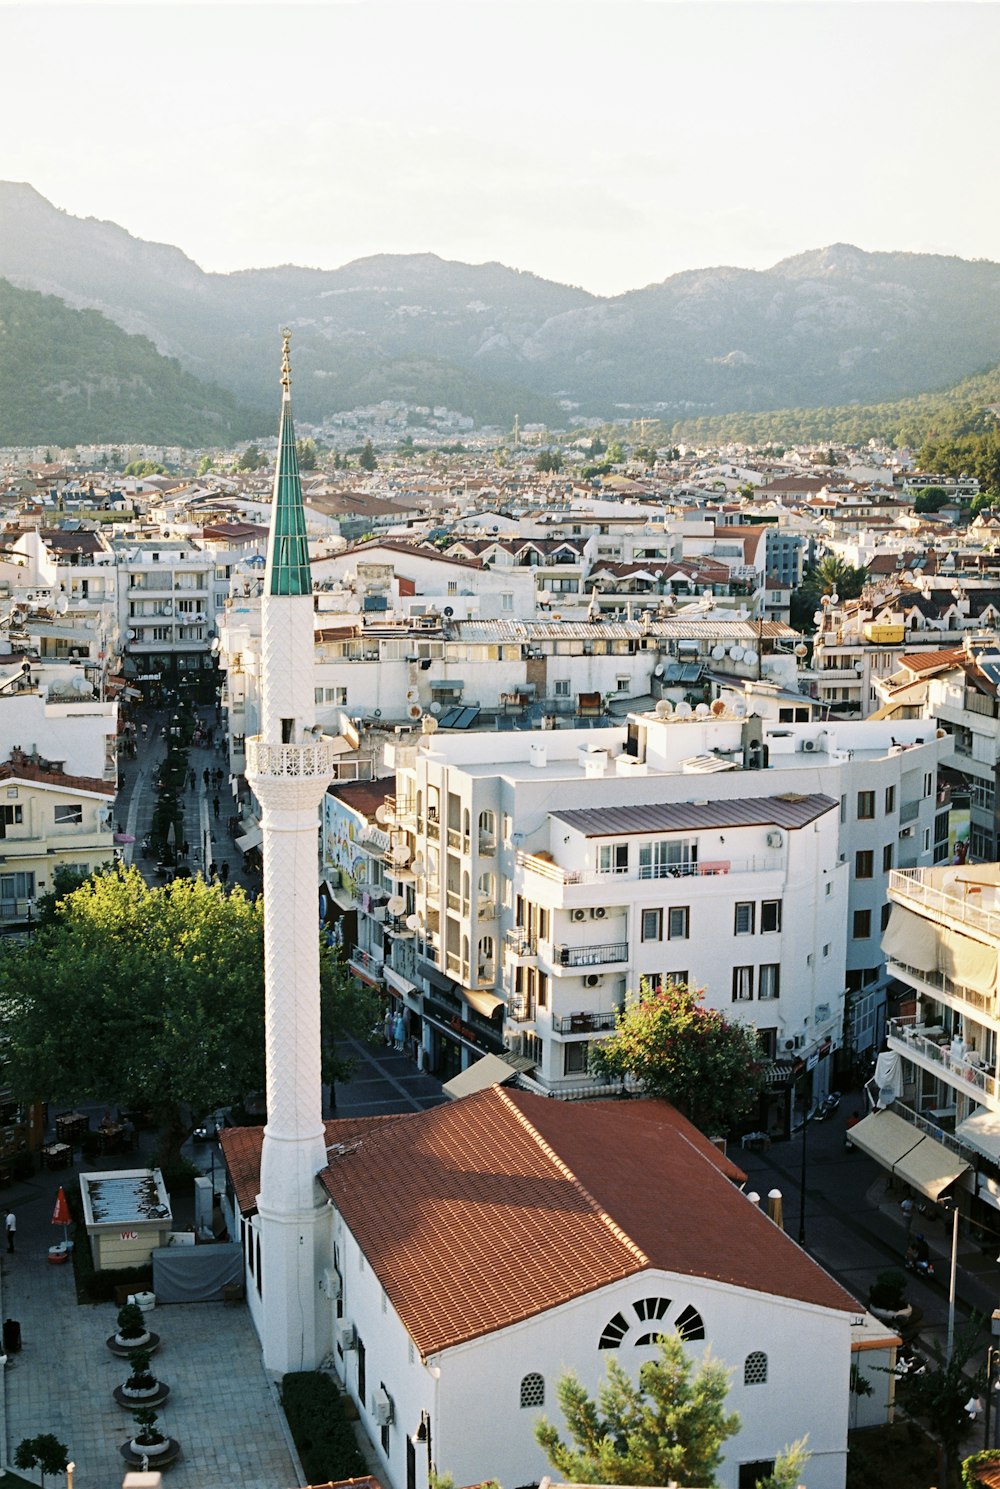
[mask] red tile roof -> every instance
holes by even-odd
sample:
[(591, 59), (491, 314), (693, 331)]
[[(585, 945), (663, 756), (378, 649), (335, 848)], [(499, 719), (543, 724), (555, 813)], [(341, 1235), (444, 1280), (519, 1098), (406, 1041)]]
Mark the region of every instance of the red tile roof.
[[(224, 1128), (218, 1136), (226, 1166), (233, 1184), (237, 1208), (241, 1215), (248, 1216), (256, 1212), (260, 1181), (260, 1169), (264, 1130), (263, 1126)], [(361, 1135), (367, 1135), (373, 1127), (402, 1120), (395, 1116), (377, 1116), (365, 1118), (338, 1119), (325, 1122), (325, 1138), (328, 1151), (335, 1145), (349, 1143)]]
[(504, 1327), (653, 1267), (856, 1314), (859, 1305), (741, 1194), (730, 1180), (743, 1175), (667, 1103), (655, 1101), (565, 1103), (496, 1087), (447, 1105), (368, 1127), (320, 1176), (423, 1356)]

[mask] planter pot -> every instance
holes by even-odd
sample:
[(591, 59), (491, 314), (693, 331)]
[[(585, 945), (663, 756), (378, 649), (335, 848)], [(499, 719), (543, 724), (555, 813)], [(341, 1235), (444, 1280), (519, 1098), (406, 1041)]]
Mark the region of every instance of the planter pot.
[(117, 1334), (113, 1334), (106, 1339), (106, 1345), (111, 1352), (119, 1357), (127, 1359), (134, 1350), (141, 1349), (153, 1354), (160, 1344), (160, 1337), (156, 1332), (147, 1331), (144, 1336), (131, 1339), (121, 1339)]
[(147, 1329), (141, 1336), (124, 1336), (116, 1332), (113, 1337), (116, 1345), (120, 1348), (127, 1350), (132, 1350), (146, 1347), (150, 1343), (151, 1333)]
[(121, 1445), (119, 1452), (129, 1469), (140, 1469), (144, 1461), (148, 1462), (151, 1471), (159, 1472), (180, 1457), (180, 1445), (178, 1439), (166, 1438), (161, 1443), (145, 1445), (134, 1439), (128, 1441)]
[(113, 1397), (118, 1404), (126, 1409), (132, 1409), (142, 1406), (159, 1407), (166, 1401), (170, 1394), (170, 1387), (157, 1378), (148, 1390), (141, 1393), (130, 1390), (126, 1384), (118, 1386), (113, 1392)]
[(130, 1440), (129, 1447), (136, 1456), (147, 1456), (153, 1458), (169, 1452), (170, 1446), (170, 1439), (162, 1436), (158, 1441), (146, 1444), (137, 1439)]
[(49, 1248), (47, 1257), (49, 1264), (58, 1265), (65, 1264), (70, 1258), (72, 1251), (72, 1242), (61, 1242)]

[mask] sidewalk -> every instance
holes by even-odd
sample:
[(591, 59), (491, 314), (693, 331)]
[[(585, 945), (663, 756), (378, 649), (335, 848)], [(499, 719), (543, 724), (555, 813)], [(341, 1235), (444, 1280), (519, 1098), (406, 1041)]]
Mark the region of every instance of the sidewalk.
[[(117, 1309), (113, 1304), (77, 1305), (71, 1265), (53, 1266), (47, 1260), (48, 1247), (63, 1234), (50, 1220), (60, 1182), (68, 1190), (78, 1182), (80, 1157), (76, 1154), (77, 1167), (56, 1172), (42, 1170), (4, 1193), (17, 1218), (16, 1253), (0, 1255), (0, 1311), (21, 1324), (23, 1348), (0, 1371), (0, 1445), (6, 1467), (23, 1438), (50, 1431), (69, 1448), (78, 1489), (113, 1489), (122, 1482), (124, 1467), (118, 1449), (132, 1434), (132, 1416), (113, 1401), (112, 1390), (125, 1379), (125, 1366), (106, 1348), (105, 1339), (114, 1332)], [(181, 1443), (182, 1457), (169, 1471), (174, 1489), (268, 1489), (304, 1482), (288, 1438), (275, 1387), (263, 1370), (259, 1344), (246, 1307), (203, 1303), (155, 1308), (149, 1324), (163, 1339), (153, 1359), (153, 1371), (171, 1387), (171, 1396), (161, 1411), (161, 1426)], [(145, 1166), (153, 1134), (142, 1134), (139, 1152), (97, 1160), (101, 1169)], [(175, 1206), (175, 1224), (181, 1229), (194, 1211), (191, 1201)], [(95, 1126), (102, 1108), (85, 1108)]]

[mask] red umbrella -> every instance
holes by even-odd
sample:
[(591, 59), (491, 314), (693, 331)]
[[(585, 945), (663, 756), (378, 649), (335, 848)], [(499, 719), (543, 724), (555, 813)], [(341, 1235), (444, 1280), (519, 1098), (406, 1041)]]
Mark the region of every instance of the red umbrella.
[(64, 1241), (68, 1239), (67, 1228), (71, 1221), (70, 1209), (63, 1188), (60, 1184), (51, 1220), (51, 1224), (61, 1224), (64, 1228)]

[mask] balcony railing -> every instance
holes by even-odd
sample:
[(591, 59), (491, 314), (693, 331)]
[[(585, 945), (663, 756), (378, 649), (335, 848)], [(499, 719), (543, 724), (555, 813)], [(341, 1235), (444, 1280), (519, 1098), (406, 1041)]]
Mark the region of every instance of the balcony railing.
[[(953, 888), (941, 888), (925, 881), (922, 876), (925, 871), (920, 869), (893, 870), (889, 876), (889, 892), (903, 901), (912, 902), (944, 915), (953, 920), (959, 920), (1000, 940), (1000, 913), (982, 908), (977, 904), (979, 893), (967, 893), (971, 887), (974, 891), (978, 886), (962, 885), (956, 882)], [(992, 896), (996, 891), (990, 886), (985, 886)]]
[(470, 849), (470, 840), (468, 834), (463, 834), (460, 829), (447, 828), (447, 847), (468, 853)]
[(612, 1030), (616, 1027), (617, 1013), (615, 1009), (597, 1013), (581, 1012), (553, 1018), (552, 1023), (553, 1031), (562, 1034), (581, 1033)]
[(510, 997), (507, 1006), (507, 1015), (512, 1022), (519, 1023), (530, 1022), (534, 1017), (534, 1006), (526, 997)]
[(767, 872), (782, 868), (783, 864), (780, 854), (763, 854), (740, 860), (726, 859), (703, 860), (672, 865), (637, 865), (631, 868), (616, 869), (605, 872), (566, 869), (546, 858), (519, 850), (516, 856), (517, 867), (559, 885), (608, 885), (629, 881), (677, 878), (695, 878), (738, 873)]
[(998, 1005), (996, 993), (984, 993), (954, 981), (944, 973), (936, 970), (925, 970), (912, 967), (893, 955), (889, 955), (887, 960), (902, 979), (916, 986), (925, 984), (993, 1019), (998, 1018)]
[(521, 957), (533, 956), (537, 954), (537, 937), (522, 929), (516, 928), (507, 931), (504, 940), (507, 952), (512, 956)]
[(555, 946), (555, 962), (562, 967), (592, 967), (628, 961), (628, 942), (618, 942), (607, 944), (572, 947), (565, 945)]
[(890, 1040), (895, 1040), (901, 1053), (919, 1058), (935, 1068), (942, 1077), (963, 1090), (970, 1086), (977, 1095), (982, 1094), (996, 1101), (998, 1097), (998, 1081), (978, 1063), (976, 1052), (952, 1053), (954, 1045), (942, 1032), (933, 1033), (916, 1024), (910, 1016), (888, 1020), (888, 1033)]
[(496, 840), (494, 836), (480, 834), (478, 842), (478, 849), (481, 856), (494, 856), (496, 852)]
[(349, 958), (349, 964), (357, 967), (372, 977), (381, 977), (383, 970), (383, 957), (377, 957), (368, 951), (358, 947), (354, 947)]

